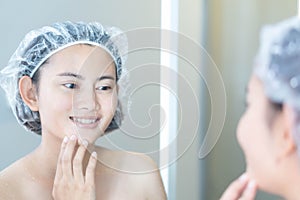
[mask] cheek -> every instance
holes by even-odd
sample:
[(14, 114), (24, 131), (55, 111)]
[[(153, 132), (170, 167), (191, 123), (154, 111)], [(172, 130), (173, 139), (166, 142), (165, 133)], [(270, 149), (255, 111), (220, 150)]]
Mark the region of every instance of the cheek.
[(237, 139), (240, 146), (244, 149), (245, 130), (247, 130), (245, 126), (246, 126), (246, 118), (245, 113), (241, 118), (238, 124), (237, 131)]
[(258, 137), (264, 128), (263, 126), (265, 118), (261, 117), (263, 113), (257, 113), (257, 110), (261, 108), (255, 108), (253, 107), (245, 112), (241, 118), (238, 125), (237, 130), (237, 138), (239, 143), (243, 150), (246, 150), (250, 144), (252, 148), (252, 145), (258, 140), (257, 136)]
[(55, 113), (66, 113), (66, 111), (71, 111), (73, 108), (73, 104), (72, 100), (73, 100), (72, 96), (67, 95), (65, 94), (61, 94), (58, 92), (52, 92), (48, 90), (43, 93), (41, 93), (40, 98), (39, 105), (40, 103), (40, 110), (45, 114), (50, 115), (48, 114), (53, 113), (55, 116)]
[(242, 117), (239, 122), (237, 129), (237, 139), (246, 156), (250, 156), (247, 154), (253, 154), (254, 150), (253, 147), (255, 146), (259, 146), (260, 142), (261, 144), (262, 137), (265, 131), (264, 123), (264, 119), (260, 118), (259, 116), (257, 117), (256, 113), (250, 112), (246, 112)]
[(108, 115), (114, 115), (114, 113), (115, 113), (118, 101), (117, 96), (116, 94), (112, 94), (111, 96), (106, 96), (108, 97), (103, 98), (100, 100), (101, 104), (101, 108), (103, 112), (104, 112)]
[(62, 111), (67, 112), (65, 111), (70, 111), (74, 109), (73, 105), (72, 98), (62, 98), (64, 97), (60, 98), (53, 104), (54, 108), (53, 109)]

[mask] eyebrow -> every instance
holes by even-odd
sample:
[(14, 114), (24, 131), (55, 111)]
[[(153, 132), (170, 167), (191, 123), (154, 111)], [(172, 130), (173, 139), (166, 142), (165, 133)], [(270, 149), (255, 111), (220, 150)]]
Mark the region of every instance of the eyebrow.
[[(63, 72), (65, 73), (61, 73), (56, 76), (63, 76), (72, 77), (82, 80), (84, 80), (84, 77), (81, 75), (70, 72)], [(98, 77), (97, 80), (98, 81), (100, 81), (106, 79), (115, 80), (115, 79), (114, 77), (105, 75), (105, 76)]]
[(83, 80), (84, 79), (81, 75), (69, 72), (63, 72), (65, 73), (61, 73), (56, 76), (63, 76), (72, 77)]

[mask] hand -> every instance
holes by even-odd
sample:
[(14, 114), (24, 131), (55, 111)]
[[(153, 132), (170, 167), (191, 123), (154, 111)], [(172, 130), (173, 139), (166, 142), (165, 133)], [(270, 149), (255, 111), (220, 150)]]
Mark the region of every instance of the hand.
[(226, 190), (220, 199), (221, 200), (253, 200), (255, 199), (257, 187), (255, 182), (254, 181), (250, 181), (246, 174), (243, 174), (240, 178), (231, 183), (230, 185)]
[(75, 153), (75, 147), (77, 143), (77, 139), (74, 134), (71, 138), (65, 137), (63, 141), (61, 146), (61, 150), (59, 155), (58, 160), (52, 195), (55, 200), (96, 200), (95, 183), (95, 172), (97, 161), (97, 156), (96, 152), (93, 152), (90, 158), (84, 176), (82, 162), (88, 145), (86, 141), (82, 142)]

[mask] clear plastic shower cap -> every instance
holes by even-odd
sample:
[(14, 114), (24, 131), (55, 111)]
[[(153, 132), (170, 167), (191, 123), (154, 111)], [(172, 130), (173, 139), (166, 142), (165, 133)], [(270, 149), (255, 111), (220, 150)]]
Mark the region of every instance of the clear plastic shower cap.
[(256, 65), (254, 72), (262, 81), (265, 88), (266, 95), (270, 98), (270, 100), (276, 103), (286, 103), (300, 111), (300, 21), (297, 16), (276, 24), (265, 26), (262, 30), (261, 35), (260, 48), (257, 56)]
[[(99, 23), (95, 22), (91, 23), (86, 23), (80, 22), (76, 23), (70, 22), (63, 22), (61, 23), (56, 23), (50, 26), (46, 26), (39, 29), (30, 31), (21, 42), (19, 46), (10, 59), (7, 66), (2, 70), (0, 72), (0, 84), (5, 91), (10, 105), (19, 123), (28, 130), (41, 135), (41, 126), (39, 114), (40, 113), (31, 111), (29, 107), (24, 103), (20, 95), (18, 87), (19, 79), (23, 76), (28, 76), (32, 78), (36, 73), (41, 65), (53, 54), (67, 47), (77, 44), (88, 44), (101, 47), (109, 53), (113, 59), (116, 67), (116, 71), (117, 81), (119, 81), (125, 70), (124, 65), (126, 58), (128, 45), (127, 42), (127, 38), (122, 31), (115, 27), (105, 27)], [(120, 126), (123, 117), (120, 100), (114, 117), (106, 132), (112, 131)]]
[(263, 84), (266, 95), (272, 102), (288, 105), (292, 107), (295, 114), (295, 118), (293, 131), (293, 135), (298, 148), (298, 153), (300, 156), (300, 21), (297, 16), (276, 24), (264, 27), (261, 33), (260, 49), (257, 57), (257, 61), (254, 73), (259, 77)]

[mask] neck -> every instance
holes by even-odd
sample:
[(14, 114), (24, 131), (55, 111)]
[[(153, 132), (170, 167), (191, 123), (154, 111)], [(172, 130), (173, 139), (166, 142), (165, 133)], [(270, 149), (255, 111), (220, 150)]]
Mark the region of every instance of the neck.
[(287, 184), (291, 187), (287, 195), (283, 196), (286, 198), (284, 199), (291, 200), (298, 200), (300, 199), (299, 194), (299, 182), (298, 185), (295, 185)]
[(300, 163), (298, 155), (294, 154), (296, 155), (291, 156), (291, 158), (287, 161), (284, 163), (290, 163), (286, 165), (284, 169), (285, 171), (285, 175), (286, 176), (282, 177), (282, 185), (281, 183), (282, 188), (279, 190), (277, 191), (281, 191), (284, 198), (284, 199), (291, 200), (298, 200), (300, 199), (299, 195), (300, 175)]
[(286, 184), (286, 187), (289, 187), (285, 190), (288, 191), (283, 195), (285, 199), (290, 200), (298, 200), (300, 199), (299, 194), (299, 190), (300, 180), (298, 175), (298, 180), (293, 181), (295, 182), (290, 182)]

